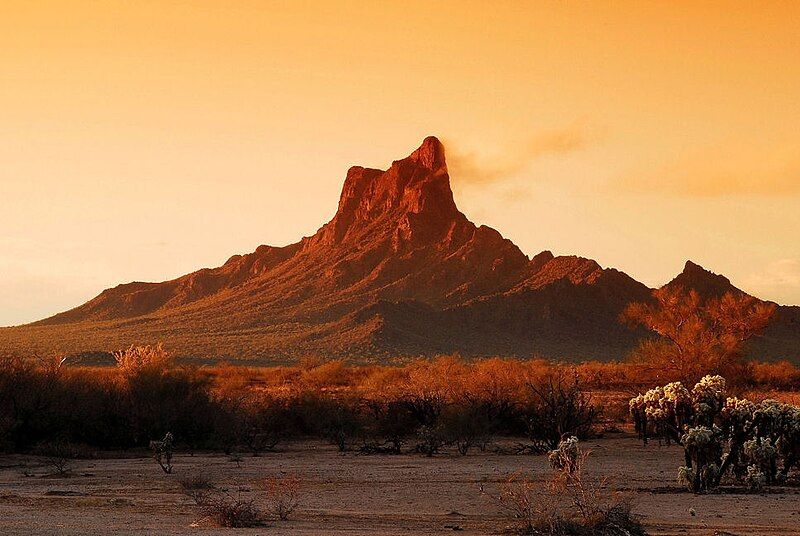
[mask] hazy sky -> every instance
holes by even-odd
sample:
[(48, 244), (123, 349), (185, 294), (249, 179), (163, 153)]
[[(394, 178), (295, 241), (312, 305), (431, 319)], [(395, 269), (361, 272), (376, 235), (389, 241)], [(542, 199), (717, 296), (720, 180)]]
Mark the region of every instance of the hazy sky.
[(794, 2), (630, 2), (423, 2), (180, 1), (4, 1), (0, 18), (0, 326), (31, 321), (74, 306), (123, 281), (165, 279), (224, 262), (231, 254), (251, 251), (260, 244), (284, 245), (310, 234), (333, 215), (346, 169), (355, 164), (384, 168), (413, 150), (427, 134), (445, 141), (457, 204), (471, 220), (496, 227), (530, 256), (542, 250), (590, 257), (654, 286), (673, 278), (688, 258), (729, 277), (744, 290), (784, 303), (800, 304), (800, 3)]

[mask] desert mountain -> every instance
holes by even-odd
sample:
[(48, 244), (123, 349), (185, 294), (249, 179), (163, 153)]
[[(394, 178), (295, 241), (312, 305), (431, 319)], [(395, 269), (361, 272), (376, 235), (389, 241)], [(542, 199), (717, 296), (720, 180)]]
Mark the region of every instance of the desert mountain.
[[(336, 215), (313, 235), (285, 247), (260, 246), (254, 253), (234, 256), (219, 268), (205, 269), (162, 283), (129, 283), (107, 290), (84, 305), (30, 325), (0, 330), (0, 348), (31, 352), (110, 350), (133, 344), (162, 342), (182, 354), (200, 357), (283, 359), (313, 354), (361, 359), (457, 352), (466, 355), (536, 355), (565, 359), (619, 359), (644, 335), (620, 325), (618, 315), (629, 302), (649, 299), (650, 289), (618, 270), (606, 269), (589, 259), (542, 252), (531, 259), (491, 227), (474, 225), (456, 207), (451, 189), (443, 145), (431, 136), (407, 158), (393, 162), (387, 171), (353, 166), (347, 173)], [(688, 262), (683, 273), (671, 282), (713, 293), (730, 285), (729, 281)]]

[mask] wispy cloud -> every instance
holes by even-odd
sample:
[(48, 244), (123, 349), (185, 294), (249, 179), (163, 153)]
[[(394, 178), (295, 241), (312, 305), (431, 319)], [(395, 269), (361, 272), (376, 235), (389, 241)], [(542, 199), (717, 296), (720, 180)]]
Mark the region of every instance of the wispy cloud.
[(491, 158), (476, 152), (461, 152), (450, 143), (446, 143), (448, 167), (455, 181), (461, 184), (480, 185), (488, 185), (500, 182), (518, 175), (539, 158), (562, 155), (582, 150), (595, 139), (595, 133), (589, 129), (585, 123), (581, 122), (564, 128), (539, 132), (526, 141), (504, 149), (500, 155)]
[(618, 178), (614, 183), (614, 189), (639, 193), (657, 192), (690, 197), (716, 197), (730, 195), (774, 196), (800, 194), (800, 144), (793, 143), (765, 146), (753, 143), (736, 142), (708, 148), (678, 158), (675, 162), (653, 169), (641, 169)]
[(746, 288), (751, 289), (757, 293), (761, 292), (783, 303), (800, 304), (800, 259), (786, 258), (772, 262), (759, 271), (744, 279), (743, 283)]

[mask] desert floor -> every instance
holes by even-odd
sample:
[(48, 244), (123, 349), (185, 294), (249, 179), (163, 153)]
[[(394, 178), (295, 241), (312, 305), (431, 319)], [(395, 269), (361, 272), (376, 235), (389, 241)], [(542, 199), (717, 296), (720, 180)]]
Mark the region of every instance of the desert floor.
[[(549, 473), (546, 456), (506, 455), (476, 452), (464, 457), (449, 455), (427, 458), (416, 455), (393, 456), (340, 454), (329, 445), (309, 441), (283, 445), (279, 452), (244, 458), (240, 467), (222, 454), (177, 455), (173, 475), (164, 475), (151, 458), (78, 460), (69, 477), (54, 477), (38, 457), (0, 456), (0, 534), (200, 534), (227, 533), (313, 535), (323, 534), (380, 535), (411, 534), (500, 534), (512, 522), (490, 499), (480, 493), (480, 486), (491, 492), (506, 475), (529, 470), (535, 479), (544, 479)], [(800, 487), (779, 488), (762, 495), (735, 493), (696, 496), (681, 489), (675, 482), (676, 469), (682, 457), (679, 449), (652, 444), (644, 448), (632, 435), (586, 442), (593, 452), (588, 466), (592, 472), (613, 478), (618, 488), (635, 493), (638, 510), (651, 534), (711, 535), (722, 530), (738, 535), (800, 534)], [(231, 493), (260, 500), (259, 478), (293, 472), (303, 477), (305, 491), (300, 508), (288, 521), (269, 520), (257, 529), (222, 529), (211, 526), (188, 498), (181, 493), (180, 479), (199, 472)]]

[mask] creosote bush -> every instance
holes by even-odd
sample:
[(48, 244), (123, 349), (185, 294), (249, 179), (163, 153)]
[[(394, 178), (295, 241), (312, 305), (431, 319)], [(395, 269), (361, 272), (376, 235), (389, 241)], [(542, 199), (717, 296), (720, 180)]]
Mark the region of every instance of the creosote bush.
[(42, 443), (35, 448), (34, 453), (42, 457), (48, 466), (53, 470), (53, 474), (59, 476), (66, 476), (72, 471), (74, 460), (78, 457), (80, 453), (79, 449), (70, 443), (61, 439)]

